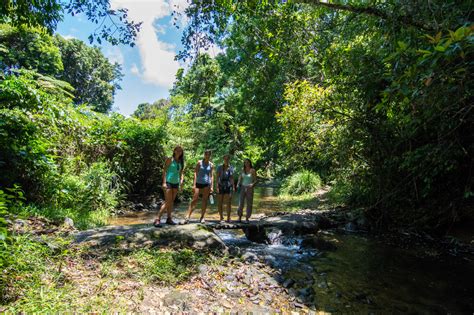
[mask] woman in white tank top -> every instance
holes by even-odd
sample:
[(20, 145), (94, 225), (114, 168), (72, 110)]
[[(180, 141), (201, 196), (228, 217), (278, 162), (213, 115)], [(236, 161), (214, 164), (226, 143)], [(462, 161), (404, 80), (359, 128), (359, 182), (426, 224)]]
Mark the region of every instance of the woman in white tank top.
[(240, 223), (243, 215), (243, 210), (244, 204), (246, 201), (246, 219), (245, 221), (247, 224), (252, 213), (253, 201), (254, 187), (256, 183), (256, 174), (255, 170), (252, 166), (250, 159), (244, 159), (244, 165), (243, 170), (239, 177), (238, 182), (238, 186), (241, 186), (239, 200), (238, 213), (239, 221)]

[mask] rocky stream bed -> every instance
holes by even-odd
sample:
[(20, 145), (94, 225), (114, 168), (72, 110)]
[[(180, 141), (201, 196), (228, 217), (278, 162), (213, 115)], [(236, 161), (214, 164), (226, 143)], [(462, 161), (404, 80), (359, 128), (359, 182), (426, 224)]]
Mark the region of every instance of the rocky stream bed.
[[(196, 223), (156, 228), (149, 224), (122, 226), (108, 226), (85, 231), (76, 231), (69, 220), (59, 226), (33, 218), (29, 220), (10, 220), (12, 230), (39, 236), (45, 234), (69, 234), (74, 241), (71, 246), (89, 247), (92, 254), (86, 264), (69, 263), (65, 271), (83, 294), (84, 298), (96, 290), (110, 290), (113, 299), (129, 311), (142, 312), (162, 311), (170, 312), (241, 312), (272, 313), (276, 312), (331, 313), (363, 312), (368, 313), (468, 313), (474, 311), (474, 244), (455, 242), (447, 238), (435, 239), (411, 233), (392, 235), (369, 235), (364, 232), (365, 222), (359, 219), (346, 219), (352, 216), (339, 209), (327, 210), (303, 210), (293, 214), (283, 213), (267, 216), (260, 216), (249, 224), (227, 223), (208, 221), (205, 225)], [(101, 278), (96, 257), (109, 249), (131, 251), (143, 248), (155, 249), (167, 247), (176, 248), (188, 247), (222, 257), (219, 264), (199, 265), (196, 274), (175, 286), (166, 286), (140, 281), (132, 277), (104, 282)], [(120, 269), (111, 272), (120, 273)]]

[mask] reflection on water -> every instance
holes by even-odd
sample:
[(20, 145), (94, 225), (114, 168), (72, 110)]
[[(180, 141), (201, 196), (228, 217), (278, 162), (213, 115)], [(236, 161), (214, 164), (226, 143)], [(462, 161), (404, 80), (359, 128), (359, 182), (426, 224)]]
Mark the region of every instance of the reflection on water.
[[(280, 211), (280, 209), (277, 195), (278, 189), (273, 187), (255, 187), (253, 213), (256, 214), (268, 214), (273, 212)], [(109, 220), (109, 225), (127, 225), (152, 223), (156, 217), (157, 213), (150, 211), (138, 211), (123, 215), (111, 217)], [(189, 202), (176, 202), (173, 214), (173, 218), (183, 219), (187, 211)], [(215, 201), (214, 205), (208, 204), (206, 214), (206, 219), (214, 220), (218, 220), (219, 216), (217, 206), (217, 199), (215, 194)], [(232, 198), (232, 204), (231, 219), (236, 221), (237, 217), (238, 195), (236, 192)], [(199, 201), (195, 208), (192, 216), (195, 220), (199, 219), (201, 210), (201, 201)], [(226, 212), (224, 207), (224, 217)]]
[[(440, 313), (471, 314), (474, 310), (474, 263), (454, 259), (444, 261), (433, 257), (421, 257), (415, 252), (392, 247), (372, 239), (354, 235), (340, 235), (336, 234), (332, 236), (338, 240), (338, 248), (334, 251), (324, 252), (319, 256), (305, 260), (318, 271), (314, 273), (316, 293), (315, 299), (320, 306), (329, 310), (333, 309), (342, 312), (350, 312), (350, 309), (364, 312), (415, 313)], [(324, 280), (328, 285), (327, 289), (321, 289), (316, 285)]]
[(314, 292), (308, 303), (316, 305), (318, 310), (339, 313), (386, 314), (471, 314), (474, 310), (474, 266), (473, 262), (451, 259), (441, 259), (433, 257), (420, 257), (419, 253), (386, 245), (377, 240), (354, 234), (342, 234), (329, 231), (325, 235), (336, 243), (337, 249), (332, 251), (302, 250), (298, 238), (292, 237), (280, 237), (275, 244), (269, 245), (253, 243), (245, 239), (245, 235), (240, 231), (233, 230), (227, 231), (216, 231), (226, 244), (236, 246), (261, 258), (264, 262), (280, 272), (287, 278), (295, 279), (297, 283), (293, 288), (295, 292), (308, 287)]

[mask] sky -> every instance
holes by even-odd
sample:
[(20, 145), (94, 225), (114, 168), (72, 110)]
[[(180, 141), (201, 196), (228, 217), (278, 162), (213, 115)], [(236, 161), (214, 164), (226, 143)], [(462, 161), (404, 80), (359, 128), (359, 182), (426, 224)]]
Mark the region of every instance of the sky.
[[(186, 66), (174, 60), (176, 54), (182, 48), (181, 39), (183, 27), (186, 22), (184, 18), (180, 22), (181, 26), (178, 30), (172, 23), (171, 14), (173, 10), (183, 11), (186, 5), (187, 0), (110, 0), (112, 8), (116, 9), (124, 7), (128, 9), (129, 17), (135, 21), (144, 21), (136, 41), (136, 46), (132, 47), (124, 45), (113, 46), (107, 43), (96, 44), (110, 61), (121, 63), (124, 76), (120, 84), (122, 88), (116, 92), (113, 110), (127, 116), (131, 115), (139, 104), (146, 102), (151, 103), (161, 98), (167, 98), (174, 81), (177, 70)], [(57, 33), (66, 38), (77, 38), (89, 44), (88, 37), (94, 30), (96, 25), (81, 15), (72, 16), (66, 15), (64, 20), (58, 26)]]

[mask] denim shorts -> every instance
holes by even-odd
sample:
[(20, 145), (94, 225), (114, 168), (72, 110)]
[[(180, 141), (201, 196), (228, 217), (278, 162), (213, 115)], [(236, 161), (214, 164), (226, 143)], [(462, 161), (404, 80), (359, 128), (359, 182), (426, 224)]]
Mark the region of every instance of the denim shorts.
[(166, 188), (169, 189), (178, 189), (179, 187), (179, 183), (174, 184), (172, 183), (166, 182)]
[(210, 184), (206, 184), (196, 183), (196, 188), (201, 189), (205, 188), (210, 187)]

